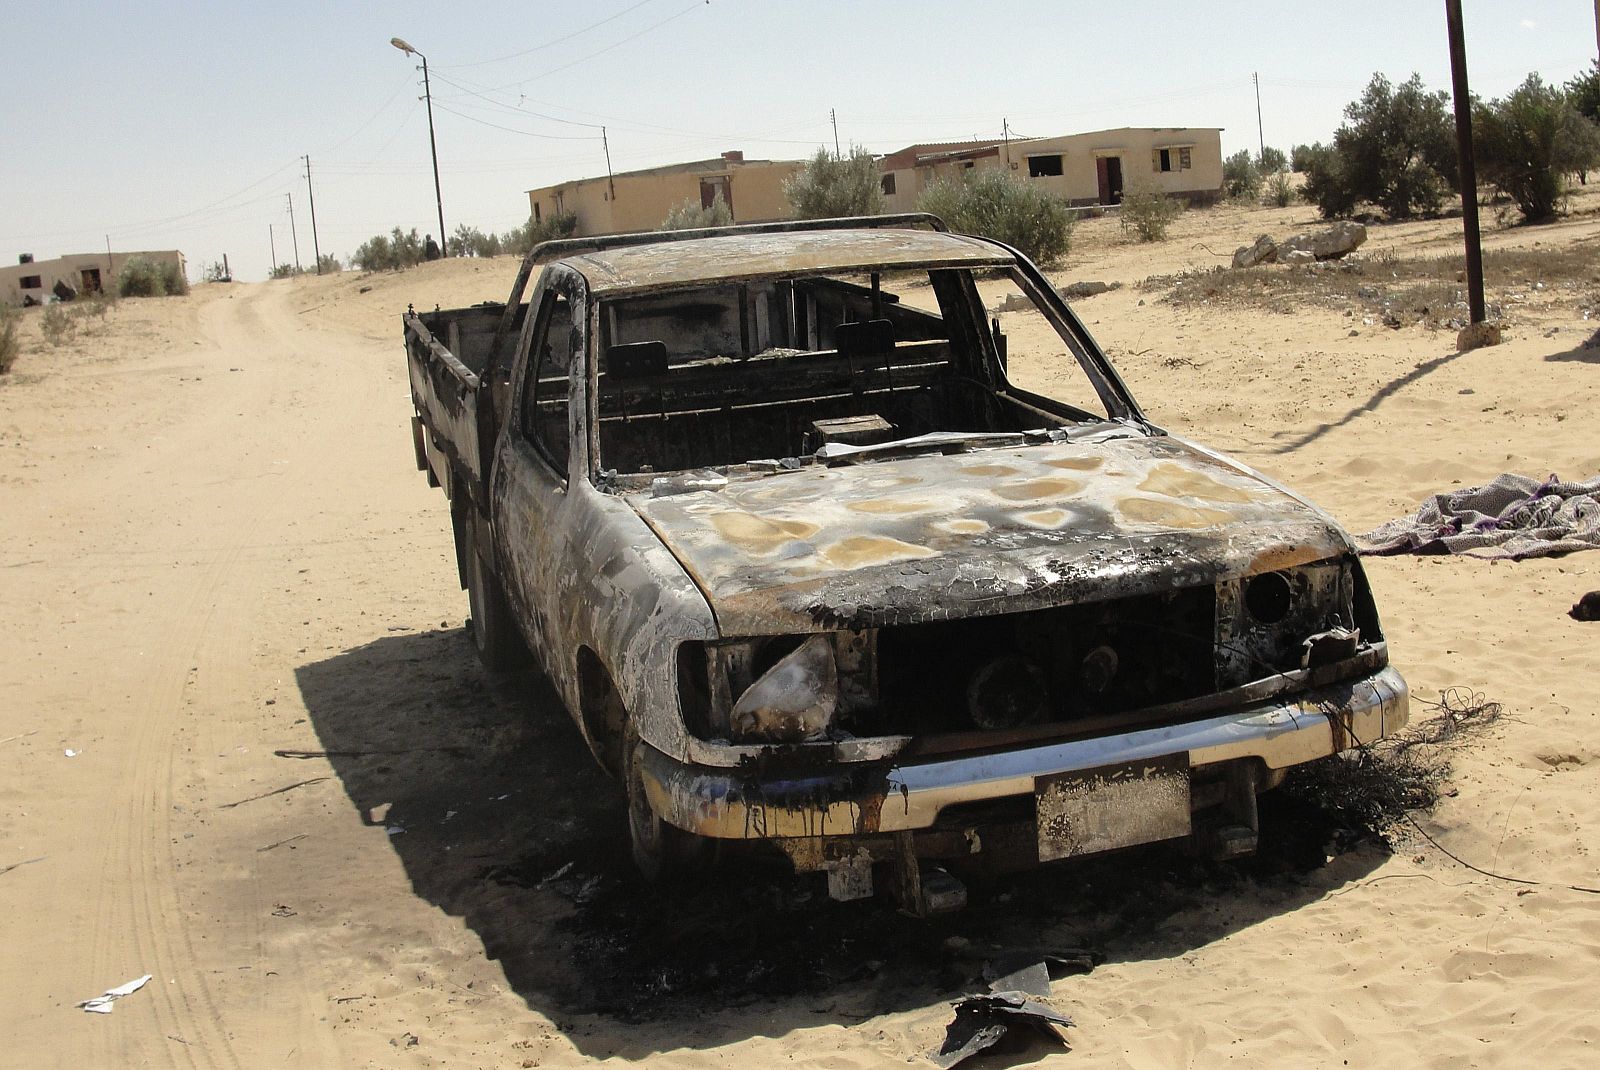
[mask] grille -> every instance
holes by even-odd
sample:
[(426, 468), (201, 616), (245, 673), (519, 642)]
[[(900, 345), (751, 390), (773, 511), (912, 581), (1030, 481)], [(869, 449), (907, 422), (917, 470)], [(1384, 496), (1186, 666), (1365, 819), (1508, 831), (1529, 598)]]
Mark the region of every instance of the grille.
[(1209, 585), (1102, 603), (1062, 607), (1002, 616), (884, 628), (878, 635), (879, 730), (919, 734), (1064, 722), (1119, 713), (1207, 694), (1215, 688), (1216, 590)]

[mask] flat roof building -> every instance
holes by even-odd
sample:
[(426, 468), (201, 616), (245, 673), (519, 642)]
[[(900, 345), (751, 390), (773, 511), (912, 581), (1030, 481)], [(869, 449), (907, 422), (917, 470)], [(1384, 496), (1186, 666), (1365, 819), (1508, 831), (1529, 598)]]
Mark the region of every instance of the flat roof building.
[(784, 181), (803, 167), (802, 161), (746, 160), (742, 152), (730, 151), (716, 158), (571, 181), (528, 191), (531, 215), (537, 223), (567, 213), (577, 218), (576, 236), (651, 231), (661, 227), (669, 211), (686, 200), (708, 209), (719, 196), (739, 223), (770, 222), (793, 216), (783, 189)]
[(929, 184), (937, 179), (974, 169), (1001, 168), (1076, 205), (1118, 204), (1128, 184), (1145, 179), (1170, 196), (1207, 204), (1221, 197), (1222, 181), (1221, 128), (1124, 128), (1039, 138), (915, 144), (883, 157), (880, 163), (885, 212), (911, 211)]
[(0, 301), (11, 306), (46, 303), (53, 298), (81, 296), (113, 290), (116, 278), (129, 260), (142, 259), (158, 264), (174, 264), (180, 275), (187, 273), (184, 255), (176, 250), (157, 251), (107, 252), (64, 255), (50, 260), (36, 261), (28, 254), (22, 254), (17, 264), (0, 267)]

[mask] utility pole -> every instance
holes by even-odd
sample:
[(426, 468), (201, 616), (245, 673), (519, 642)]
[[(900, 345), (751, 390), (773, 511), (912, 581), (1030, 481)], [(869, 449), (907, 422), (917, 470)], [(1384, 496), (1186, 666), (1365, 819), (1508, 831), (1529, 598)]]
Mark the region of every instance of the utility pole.
[(269, 246), (271, 250), (271, 262), (269, 274), (269, 279), (275, 273), (278, 265), (275, 250), (275, 236), (273, 230), (273, 224), (269, 222)]
[(608, 144), (606, 127), (602, 124), (602, 139), (605, 155), (607, 169), (608, 185), (610, 197), (613, 202), (615, 201), (615, 191), (611, 160), (609, 153), (609, 144)]
[(837, 124), (836, 110), (830, 107), (830, 120), (832, 124), (836, 148), (836, 160), (842, 159), (842, 155), (840, 147)]
[(311, 167), (308, 154), (304, 158), (306, 165), (306, 177), (308, 188), (308, 198), (310, 206), (311, 222), (313, 231), (314, 253), (316, 260), (316, 274), (320, 276), (323, 272), (317, 233), (314, 200), (311, 178)]
[(429, 124), (430, 147), (436, 191), (436, 203), (440, 232), (440, 246), (443, 256), (449, 256), (449, 243), (446, 235), (444, 218), (442, 210), (442, 194), (440, 184), (433, 115), (431, 104), (431, 91), (427, 61), (426, 57), (402, 39), (395, 37), (389, 42), (396, 48), (408, 54), (415, 54), (421, 59)]
[(1258, 116), (1258, 163), (1264, 159), (1264, 135), (1263, 131), (1258, 72), (1253, 72), (1253, 78)]
[(286, 198), (288, 202), (288, 208), (291, 225), (291, 234), (293, 241), (296, 274), (300, 274), (302, 270), (298, 253), (297, 231), (295, 226), (292, 202), (292, 193), (286, 193)]
[(107, 269), (108, 277), (114, 276), (114, 270), (112, 256), (110, 239), (108, 233), (105, 238), (107, 251)]
[(1471, 325), (1482, 323), (1486, 317), (1483, 289), (1483, 274), (1480, 239), (1474, 154), (1471, 133), (1471, 110), (1460, 0), (1445, 0), (1457, 137), (1465, 246), (1465, 255)]
[(1009, 145), (1009, 130), (1008, 119), (1003, 118), (1002, 125), (1003, 139), (1005, 147), (1005, 160), (1009, 170), (1011, 161)]

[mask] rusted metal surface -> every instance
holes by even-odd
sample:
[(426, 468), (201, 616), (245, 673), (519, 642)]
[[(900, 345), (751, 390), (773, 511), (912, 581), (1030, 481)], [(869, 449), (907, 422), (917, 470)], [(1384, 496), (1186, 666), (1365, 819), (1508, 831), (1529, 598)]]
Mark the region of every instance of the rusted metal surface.
[(585, 274), (595, 296), (608, 297), (710, 281), (727, 282), (787, 274), (804, 275), (879, 269), (960, 267), (975, 268), (1010, 266), (1014, 259), (997, 245), (967, 236), (912, 230), (878, 230), (874, 231), (824, 231), (720, 236), (607, 250), (575, 256), (566, 261)]
[(1352, 552), (1349, 542), (1329, 518), (1275, 490), (1254, 475), (1206, 456), (1175, 437), (1130, 436), (1097, 443), (1052, 443), (950, 456), (915, 457), (852, 467), (812, 469), (730, 481), (725, 489), (655, 499), (634, 493), (629, 500), (705, 591), (724, 635), (753, 635), (888, 625), (947, 617), (991, 615), (1065, 602), (1106, 600), (1285, 568)]
[(1187, 756), (1163, 755), (1156, 758), (1037, 779), (1035, 793), (1039, 860), (1047, 861), (1187, 836), (1191, 830), (1190, 780)]

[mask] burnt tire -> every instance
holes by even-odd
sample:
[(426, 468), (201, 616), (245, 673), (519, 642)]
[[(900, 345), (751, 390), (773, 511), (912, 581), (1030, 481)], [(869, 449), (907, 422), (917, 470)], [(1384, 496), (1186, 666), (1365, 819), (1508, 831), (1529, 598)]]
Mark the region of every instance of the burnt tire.
[(522, 667), (528, 662), (528, 652), (511, 615), (498, 577), (491, 571), (478, 552), (467, 548), (467, 585), (470, 615), (468, 629), (479, 657), (486, 669), (495, 672), (513, 671)]
[(635, 867), (647, 882), (664, 884), (679, 881), (696, 872), (711, 860), (711, 840), (686, 832), (663, 820), (651, 805), (644, 784), (642, 759), (645, 746), (630, 719), (625, 730), (622, 755), (622, 770), (625, 783), (631, 853)]

